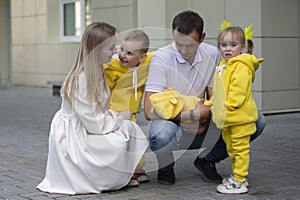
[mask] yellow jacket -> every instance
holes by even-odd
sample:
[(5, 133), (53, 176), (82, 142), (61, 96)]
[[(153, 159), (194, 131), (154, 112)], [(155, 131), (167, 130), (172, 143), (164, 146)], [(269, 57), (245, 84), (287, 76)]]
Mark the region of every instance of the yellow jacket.
[(216, 70), (214, 76), (214, 83), (213, 94), (210, 102), (212, 105), (211, 109), (214, 123), (220, 128), (226, 127), (234, 125), (239, 125), (256, 121), (258, 117), (257, 109), (256, 104), (252, 96), (252, 84), (255, 78), (255, 72), (258, 68), (260, 63), (264, 61), (263, 57), (258, 59), (253, 55), (247, 54), (243, 54), (230, 59), (229, 58), (227, 64), (225, 60), (222, 60)]
[[(148, 72), (149, 64), (154, 53), (154, 52), (148, 52), (146, 57), (144, 61), (140, 63), (138, 67), (131, 66), (127, 67), (122, 66), (120, 60), (115, 58), (108, 64), (105, 71), (107, 79), (111, 92), (109, 108), (116, 111), (121, 112), (126, 110), (130, 110), (134, 115), (134, 122), (135, 120), (135, 114), (140, 111), (140, 104), (143, 96), (145, 84), (147, 77)], [(135, 82), (133, 79), (134, 73), (136, 76)]]

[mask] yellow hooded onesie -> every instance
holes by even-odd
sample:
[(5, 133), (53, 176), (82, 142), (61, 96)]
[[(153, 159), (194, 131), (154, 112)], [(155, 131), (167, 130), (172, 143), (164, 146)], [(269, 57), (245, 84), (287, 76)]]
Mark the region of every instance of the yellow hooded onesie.
[(227, 152), (232, 162), (232, 172), (236, 181), (243, 182), (245, 181), (248, 174), (250, 159), (249, 153), (250, 147), (250, 135), (256, 131), (256, 122), (258, 115), (256, 104), (252, 96), (252, 84), (255, 78), (255, 72), (258, 68), (260, 63), (265, 59), (262, 58), (258, 59), (253, 55), (247, 54), (243, 54), (227, 60), (227, 63), (224, 59), (217, 68), (214, 75), (214, 83), (213, 94), (211, 99), (212, 105), (211, 109), (213, 120), (217, 127), (222, 129), (222, 137), (226, 145)]

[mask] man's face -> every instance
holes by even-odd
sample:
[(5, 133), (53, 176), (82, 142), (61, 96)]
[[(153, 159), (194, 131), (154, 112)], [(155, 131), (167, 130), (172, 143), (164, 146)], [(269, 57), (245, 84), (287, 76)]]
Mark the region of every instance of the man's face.
[(173, 33), (174, 39), (176, 46), (177, 49), (181, 55), (185, 60), (191, 64), (193, 61), (198, 48), (198, 47), (202, 41), (202, 38), (198, 34), (196, 31), (194, 31), (187, 35), (181, 33), (176, 30), (174, 30)]

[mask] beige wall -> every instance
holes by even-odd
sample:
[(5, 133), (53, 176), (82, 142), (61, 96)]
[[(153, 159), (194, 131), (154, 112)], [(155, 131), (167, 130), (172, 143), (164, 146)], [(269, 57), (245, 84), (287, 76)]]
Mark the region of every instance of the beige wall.
[(49, 1), (45, 0), (11, 0), (11, 6), (12, 14), (11, 18), (12, 28), (12, 76), (14, 84), (18, 85), (39, 86), (47, 86), (47, 81), (59, 81), (64, 79), (71, 66), (73, 65), (77, 51), (78, 43), (63, 43), (59, 42), (59, 34), (58, 30), (59, 26), (58, 9), (58, 0), (53, 0)]
[(275, 0), (264, 0), (262, 3), (262, 19), (261, 23), (262, 31), (262, 53), (266, 60), (262, 70), (262, 79), (261, 83), (263, 92), (262, 103), (263, 108), (267, 111), (280, 110), (299, 109), (300, 105), (300, 86), (299, 43), (299, 0), (289, 0), (285, 1)]
[(109, 23), (117, 27), (118, 31), (123, 31), (137, 26), (136, 19), (137, 21), (137, 11), (136, 7), (137, 3), (137, 0), (93, 0), (91, 1), (92, 7), (92, 17), (93, 21), (104, 21)]
[[(247, 26), (251, 23), (253, 24), (255, 49), (254, 54), (258, 57), (264, 57), (265, 61), (257, 72), (254, 87), (254, 94), (258, 107), (265, 112), (272, 112), (296, 110), (300, 110), (300, 84), (299, 27), (300, 21), (299, 14), (300, 6), (298, 0), (207, 0), (92, 0), (92, 21), (105, 21), (114, 25), (121, 32), (137, 27), (146, 29), (150, 35), (151, 45), (155, 48), (171, 41), (172, 37), (169, 31), (173, 17), (179, 12), (186, 9), (197, 11), (204, 19), (207, 36), (205, 41), (211, 44), (216, 44), (216, 38), (219, 31), (219, 26), (225, 18), (234, 25)], [(58, 0), (11, 0), (12, 20), (12, 57), (13, 83), (18, 84), (40, 86), (46, 86), (47, 81), (62, 81), (74, 62), (79, 42), (59, 42), (59, 23)]]

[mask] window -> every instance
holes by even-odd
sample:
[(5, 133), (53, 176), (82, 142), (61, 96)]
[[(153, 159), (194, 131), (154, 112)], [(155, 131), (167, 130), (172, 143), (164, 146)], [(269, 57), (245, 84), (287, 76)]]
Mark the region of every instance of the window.
[(80, 41), (82, 35), (87, 25), (91, 23), (90, 2), (90, 0), (60, 0), (60, 40), (63, 41)]

